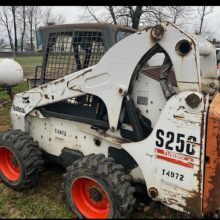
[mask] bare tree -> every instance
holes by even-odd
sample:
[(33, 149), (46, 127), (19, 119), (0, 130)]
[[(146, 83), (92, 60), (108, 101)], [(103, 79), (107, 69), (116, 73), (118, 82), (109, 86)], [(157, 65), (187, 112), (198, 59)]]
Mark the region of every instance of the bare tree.
[(17, 51), (17, 26), (16, 22), (17, 16), (17, 10), (18, 6), (10, 6), (11, 11), (13, 16), (13, 20), (14, 32), (14, 50)]
[(0, 39), (0, 47), (2, 48), (5, 44), (5, 40), (2, 36)]
[(10, 12), (10, 8), (7, 6), (2, 6), (1, 8), (0, 21), (1, 25), (5, 27), (8, 35), (10, 45), (12, 50), (13, 50), (14, 46), (12, 36), (12, 29), (11, 31), (12, 25), (12, 21)]
[(201, 34), (202, 33), (202, 29), (204, 20), (204, 17), (208, 14), (212, 13), (213, 11), (213, 7), (215, 6), (200, 6), (198, 7), (198, 11), (200, 22), (199, 33), (197, 34)]
[[(210, 41), (212, 41), (213, 38), (216, 32), (216, 30), (212, 31), (208, 26), (206, 22), (203, 22), (203, 25), (201, 35), (202, 36), (204, 37)], [(201, 22), (195, 21), (192, 27), (190, 32), (195, 34), (199, 34), (200, 28), (200, 23)]]
[(43, 8), (42, 6), (38, 6), (36, 7), (35, 8), (33, 18), (33, 22), (35, 30), (37, 30), (38, 27), (42, 20), (43, 14)]
[(170, 21), (180, 27), (185, 27), (190, 24), (191, 24), (194, 19), (193, 19), (196, 9), (196, 7), (194, 6), (168, 6), (167, 9), (168, 9), (169, 21)]
[(140, 18), (143, 13), (142, 8), (144, 7), (142, 6), (136, 6), (135, 9), (131, 6), (128, 6), (128, 7), (130, 11), (129, 11), (131, 16), (132, 24), (132, 28), (137, 29), (138, 29), (140, 21)]
[(27, 6), (19, 6), (18, 15), (19, 13), (18, 23), (18, 27), (20, 31), (21, 36), (20, 47), (21, 47), (21, 51), (23, 51), (24, 47), (24, 37), (26, 33), (27, 20), (26, 15), (27, 17)]
[[(109, 16), (108, 12), (108, 8), (104, 6), (79, 6), (79, 10), (83, 11), (82, 12), (82, 13), (78, 15), (78, 21), (91, 22), (99, 22), (97, 23), (105, 22), (106, 16), (108, 17), (107, 19), (108, 21)], [(103, 15), (105, 16), (100, 16), (100, 11), (104, 10)], [(106, 14), (106, 10), (107, 8), (107, 12)]]
[(105, 23), (105, 22), (123, 25), (126, 26), (130, 26), (130, 24), (133, 28), (137, 29), (139, 24), (140, 18), (143, 12), (142, 11), (142, 7), (144, 6), (82, 6), (81, 9), (83, 11), (81, 15), (79, 15), (79, 20), (83, 20), (86, 22), (96, 22), (101, 23), (101, 22)]
[(79, 16), (79, 21), (92, 22), (105, 22), (123, 25), (124, 26), (129, 26), (137, 30), (141, 26), (152, 26), (163, 21), (167, 20), (177, 24), (177, 25), (182, 26), (186, 25), (187, 22), (190, 22), (190, 18), (192, 14), (193, 7), (180, 6), (82, 6), (80, 8), (82, 12)]
[(117, 24), (116, 17), (115, 15), (113, 6), (107, 6), (110, 12), (112, 18), (114, 22), (114, 24), (118, 25)]
[(61, 14), (56, 14), (55, 16), (54, 14), (54, 18), (53, 21), (57, 24), (62, 24), (66, 22), (66, 18)]
[(50, 20), (51, 22), (52, 18), (52, 7), (48, 6), (47, 5), (43, 11), (43, 18), (42, 19), (43, 25), (47, 25)]
[(42, 11), (42, 21), (43, 25), (47, 25), (49, 21), (50, 22), (53, 22), (57, 24), (61, 24), (66, 22), (66, 19), (62, 14), (58, 13), (55, 14), (54, 9), (52, 6), (45, 6), (45, 7)]
[(27, 17), (29, 25), (30, 35), (31, 50), (32, 52), (34, 48), (33, 47), (33, 29), (34, 23), (33, 25), (34, 19), (35, 7), (38, 7), (36, 6), (27, 6)]

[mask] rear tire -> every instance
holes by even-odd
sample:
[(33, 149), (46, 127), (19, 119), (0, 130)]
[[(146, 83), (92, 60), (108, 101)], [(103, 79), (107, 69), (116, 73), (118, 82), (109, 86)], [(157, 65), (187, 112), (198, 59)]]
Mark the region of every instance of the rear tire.
[(19, 191), (30, 187), (34, 185), (38, 181), (40, 174), (43, 170), (43, 164), (44, 162), (42, 158), (42, 153), (39, 149), (37, 143), (33, 141), (33, 138), (26, 133), (20, 130), (14, 130), (10, 129), (0, 133), (0, 177), (6, 185), (14, 189)]
[(136, 200), (133, 196), (135, 189), (130, 183), (131, 178), (130, 175), (125, 175), (123, 166), (114, 163), (114, 158), (105, 158), (104, 154), (91, 154), (76, 161), (66, 169), (67, 173), (63, 175), (64, 179), (64, 182), (61, 186), (63, 195), (66, 199), (67, 206), (80, 218), (91, 218), (95, 219), (100, 218), (104, 219), (107, 218), (127, 218), (132, 214), (133, 206)]

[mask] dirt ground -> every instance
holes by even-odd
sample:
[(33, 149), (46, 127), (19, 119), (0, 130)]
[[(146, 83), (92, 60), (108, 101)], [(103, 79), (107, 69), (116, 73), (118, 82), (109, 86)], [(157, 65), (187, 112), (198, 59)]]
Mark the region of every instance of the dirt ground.
[[(43, 173), (36, 185), (31, 188), (21, 192), (18, 192), (8, 187), (0, 180), (0, 219), (16, 218), (56, 218), (67, 219), (78, 218), (66, 207), (66, 203), (60, 192), (61, 184), (63, 180), (61, 176), (65, 173), (65, 169), (59, 165), (51, 162), (45, 164)], [(195, 216), (173, 210), (157, 202), (153, 202), (150, 198), (143, 194), (139, 194), (135, 193), (136, 203), (134, 206), (134, 211), (131, 219), (197, 219)], [(6, 130), (12, 126), (11, 124), (9, 112), (11, 107), (11, 101), (5, 105), (0, 107), (0, 132)], [(201, 218), (206, 219), (220, 218), (220, 212), (215, 212)]]
[[(78, 218), (70, 210), (66, 208), (65, 200), (62, 196), (60, 192), (60, 187), (63, 180), (62, 177), (63, 173), (65, 173), (65, 169), (61, 166), (52, 162), (45, 164), (44, 169), (45, 169), (36, 185), (31, 188), (24, 191), (20, 192), (15, 191), (8, 187), (0, 180), (0, 218), (4, 219), (9, 218), (54, 218), (69, 219)], [(150, 198), (143, 194), (139, 194), (135, 193), (136, 203), (134, 206), (134, 210), (133, 214), (129, 219), (198, 219), (192, 215), (187, 214), (176, 211), (166, 207), (158, 202), (153, 202)], [(220, 218), (220, 215), (217, 213), (213, 213), (202, 218), (207, 219)]]

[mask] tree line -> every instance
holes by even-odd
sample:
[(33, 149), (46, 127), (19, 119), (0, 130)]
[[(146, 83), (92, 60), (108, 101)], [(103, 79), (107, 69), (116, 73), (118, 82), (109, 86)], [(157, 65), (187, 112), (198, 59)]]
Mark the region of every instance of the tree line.
[(141, 27), (151, 27), (163, 21), (169, 21), (175, 24), (181, 28), (188, 33), (195, 34), (199, 34), (206, 38), (211, 42), (215, 33), (215, 32), (210, 29), (208, 25), (205, 21), (205, 17), (209, 14), (213, 12), (215, 6), (80, 6), (81, 14), (77, 17), (79, 17), (79, 21), (94, 22), (100, 22), (98, 23), (106, 22), (131, 27), (135, 29), (139, 29)]
[[(61, 14), (55, 13), (52, 6), (0, 6), (0, 28), (6, 31), (10, 46), (13, 51), (18, 51), (18, 44), (20, 47), (20, 51), (24, 51), (24, 45), (26, 41), (30, 41), (30, 50), (32, 51), (34, 50), (33, 39), (33, 30), (37, 30), (38, 26), (44, 26), (48, 24), (48, 22), (54, 22), (58, 24), (65, 23), (65, 17)], [(5, 44), (4, 36), (0, 36), (0, 47)]]
[[(77, 14), (78, 22), (87, 22), (110, 23), (124, 26), (128, 26), (138, 30), (141, 27), (151, 27), (158, 23), (166, 20), (171, 22), (182, 28), (182, 29), (188, 33), (193, 33), (200, 34), (212, 42), (215, 31), (211, 31), (208, 25), (205, 21), (205, 17), (209, 14), (213, 12), (214, 6), (73, 6), (76, 7), (79, 13)], [(57, 24), (61, 24), (66, 22), (65, 15), (54, 12), (54, 8), (51, 6), (0, 6), (0, 26), (7, 32), (7, 36), (12, 50), (18, 51), (18, 43), (20, 46), (20, 50), (23, 51), (25, 40), (29, 40), (31, 49), (33, 51), (33, 30), (36, 30), (40, 26), (44, 26), (48, 24), (48, 22), (54, 22)], [(0, 36), (0, 45), (5, 42)]]

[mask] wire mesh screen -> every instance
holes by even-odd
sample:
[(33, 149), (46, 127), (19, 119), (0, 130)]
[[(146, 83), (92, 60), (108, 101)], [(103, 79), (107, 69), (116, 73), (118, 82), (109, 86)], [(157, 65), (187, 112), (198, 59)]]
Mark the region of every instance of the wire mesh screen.
[(104, 47), (103, 39), (103, 35), (101, 31), (77, 31), (73, 32), (60, 32), (50, 33), (48, 41), (46, 54), (45, 61), (45, 79), (49, 79), (52, 80), (60, 78), (66, 75), (88, 67), (97, 64), (105, 52)]

